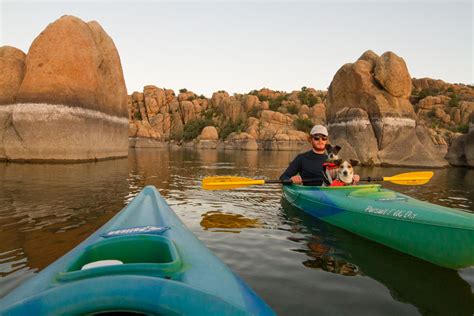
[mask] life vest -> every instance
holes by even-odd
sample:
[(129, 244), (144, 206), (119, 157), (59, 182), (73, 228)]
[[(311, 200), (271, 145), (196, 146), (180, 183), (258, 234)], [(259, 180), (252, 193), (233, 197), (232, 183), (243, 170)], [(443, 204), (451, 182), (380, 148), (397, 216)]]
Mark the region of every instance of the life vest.
[(323, 169), (323, 173), (325, 180), (326, 185), (331, 185), (333, 181), (337, 176), (338, 165), (336, 163), (332, 162), (326, 162), (322, 164)]
[(348, 185), (342, 181), (338, 179), (334, 179), (336, 180), (333, 180), (330, 186), (343, 186)]
[(338, 168), (338, 164), (337, 166), (334, 162), (324, 162), (326, 163), (322, 163), (324, 164), (322, 165), (325, 170), (331, 170), (336, 169)]

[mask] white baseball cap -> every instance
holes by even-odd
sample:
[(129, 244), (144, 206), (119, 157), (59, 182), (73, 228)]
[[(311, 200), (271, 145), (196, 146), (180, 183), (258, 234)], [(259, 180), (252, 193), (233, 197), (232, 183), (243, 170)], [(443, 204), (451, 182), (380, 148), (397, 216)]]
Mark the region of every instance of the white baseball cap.
[(328, 136), (328, 133), (327, 128), (322, 125), (316, 125), (311, 129), (310, 134), (312, 135), (321, 134), (325, 136)]

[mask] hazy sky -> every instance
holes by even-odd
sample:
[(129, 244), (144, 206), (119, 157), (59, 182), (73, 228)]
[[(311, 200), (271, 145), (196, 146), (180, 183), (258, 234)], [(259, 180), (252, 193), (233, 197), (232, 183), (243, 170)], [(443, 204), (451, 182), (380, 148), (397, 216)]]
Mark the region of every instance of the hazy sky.
[(268, 1), (242, 2), (218, 1), (166, 2), (162, 1), (124, 2), (56, 1), (52, 2), (0, 0), (0, 45), (10, 45), (27, 52), (33, 40), (49, 24), (65, 14), (74, 15), (85, 21), (97, 20), (113, 39), (121, 57), (128, 92), (142, 91), (144, 85), (150, 84), (176, 90), (183, 88), (208, 96), (218, 90), (241, 93), (266, 87), (277, 90), (291, 91), (305, 86), (326, 90), (336, 72), (343, 64), (355, 61), (368, 48), (380, 55), (386, 51), (392, 51), (405, 59), (412, 78), (431, 77), (453, 83), (473, 83), (474, 48), (473, 37), (473, 1), (426, 1), (422, 2), (400, 1), (338, 1), (272, 2)]

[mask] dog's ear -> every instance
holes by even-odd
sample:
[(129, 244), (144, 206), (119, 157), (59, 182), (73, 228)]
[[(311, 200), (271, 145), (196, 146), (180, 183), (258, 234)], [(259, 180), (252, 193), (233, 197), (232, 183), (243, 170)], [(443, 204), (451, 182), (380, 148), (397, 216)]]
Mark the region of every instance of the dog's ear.
[(357, 160), (350, 159), (350, 162), (353, 167), (358, 165), (359, 163), (359, 161)]
[(336, 159), (338, 160), (334, 160), (333, 163), (338, 166), (340, 166), (341, 162), (342, 164), (342, 159)]
[(334, 151), (335, 155), (336, 154), (340, 151), (342, 147), (338, 145), (336, 145)]
[(328, 144), (326, 144), (325, 149), (328, 151), (330, 151), (332, 147), (332, 145)]

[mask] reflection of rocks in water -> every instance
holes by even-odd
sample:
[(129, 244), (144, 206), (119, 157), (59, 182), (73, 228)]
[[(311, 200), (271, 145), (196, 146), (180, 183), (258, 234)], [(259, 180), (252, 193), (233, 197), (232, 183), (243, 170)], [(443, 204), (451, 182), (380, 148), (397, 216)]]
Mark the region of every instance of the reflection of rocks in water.
[[(309, 249), (302, 249), (297, 251), (308, 254), (307, 255), (312, 258), (303, 262), (303, 265), (309, 268), (320, 269), (333, 273), (335, 273), (347, 276), (354, 276), (359, 274), (359, 268), (355, 265), (343, 259), (340, 259), (333, 255), (336, 251), (336, 249), (322, 242), (318, 236), (312, 236), (308, 242), (307, 245)], [(307, 241), (307, 238), (288, 237), (287, 239), (296, 242)]]
[(218, 211), (210, 211), (202, 215), (202, 219), (200, 225), (206, 230), (211, 230), (215, 232), (227, 232), (238, 233), (241, 231), (231, 230), (229, 229), (244, 228), (257, 228), (262, 226), (258, 219), (247, 218), (239, 214), (234, 214), (222, 213)]
[(342, 259), (337, 259), (336, 257), (328, 255), (323, 255), (310, 252), (307, 254), (315, 259), (303, 261), (303, 265), (309, 268), (321, 269), (333, 273), (335, 273), (347, 276), (354, 276), (359, 274), (359, 270), (357, 266)]
[[(123, 207), (131, 189), (127, 181), (128, 171), (128, 159), (118, 159), (89, 163), (67, 164), (24, 164), (6, 163), (0, 164), (0, 178), (5, 186), (0, 189), (0, 241), (0, 267), (0, 294), (6, 288), (19, 285), (25, 275), (26, 271), (41, 270), (71, 249), (99, 228)], [(7, 285), (4, 278), (11, 275)]]
[(326, 254), (334, 251), (333, 250), (333, 249), (325, 244), (312, 241), (311, 240), (308, 244), (308, 246), (313, 253), (320, 254)]

